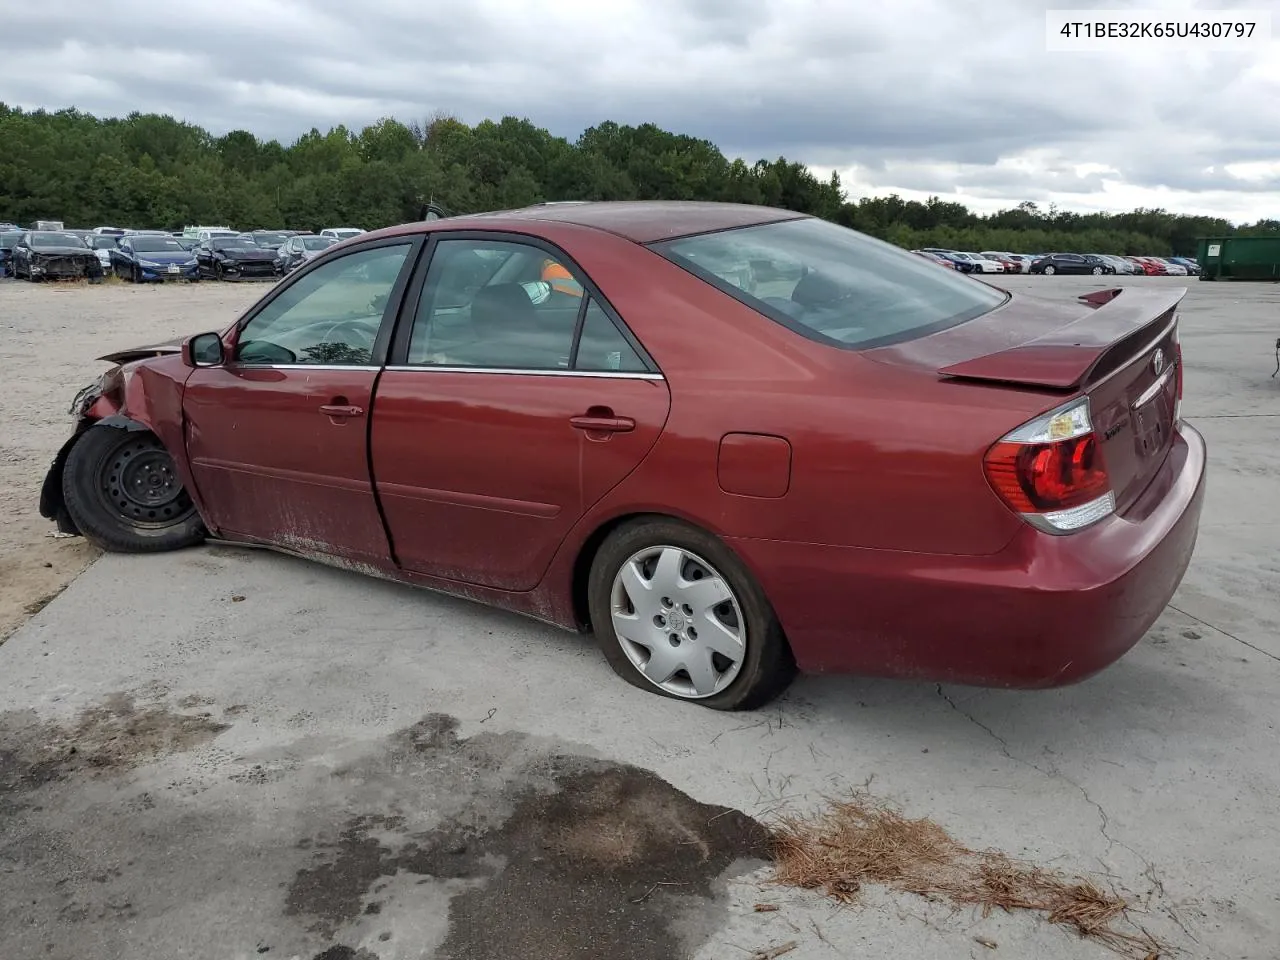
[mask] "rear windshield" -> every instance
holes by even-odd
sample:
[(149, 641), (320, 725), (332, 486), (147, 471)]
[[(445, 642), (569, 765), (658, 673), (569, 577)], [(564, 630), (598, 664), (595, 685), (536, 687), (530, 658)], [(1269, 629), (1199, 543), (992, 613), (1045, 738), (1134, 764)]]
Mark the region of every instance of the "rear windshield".
[(323, 250), (334, 245), (339, 241), (331, 237), (309, 236), (302, 238), (302, 243), (305, 250), (314, 251)]
[(955, 272), (938, 270), (936, 266), (900, 248), (824, 220), (807, 218), (705, 234), (652, 244), (654, 250), (761, 313), (810, 338), (846, 347), (868, 348), (921, 336), (976, 318), (1003, 304), (1009, 295)]
[(158, 236), (135, 236), (130, 239), (130, 244), (136, 252), (183, 252), (184, 248), (176, 239)]

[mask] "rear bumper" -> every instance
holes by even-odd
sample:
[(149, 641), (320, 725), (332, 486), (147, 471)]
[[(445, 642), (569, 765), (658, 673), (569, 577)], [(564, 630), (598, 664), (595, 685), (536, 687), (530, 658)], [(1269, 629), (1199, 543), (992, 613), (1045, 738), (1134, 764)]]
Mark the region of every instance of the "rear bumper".
[(984, 557), (960, 557), (733, 538), (729, 542), (758, 575), (787, 633), (801, 669), (1001, 687), (1053, 687), (1080, 681), (1114, 663), (1138, 642), (1166, 607), (1185, 573), (1194, 549), (1204, 497), (1206, 448), (1199, 433), (1184, 423), (1166, 462), (1143, 496), (1122, 516), (1115, 516), (1076, 534), (1055, 537), (1026, 526), (1001, 553)]

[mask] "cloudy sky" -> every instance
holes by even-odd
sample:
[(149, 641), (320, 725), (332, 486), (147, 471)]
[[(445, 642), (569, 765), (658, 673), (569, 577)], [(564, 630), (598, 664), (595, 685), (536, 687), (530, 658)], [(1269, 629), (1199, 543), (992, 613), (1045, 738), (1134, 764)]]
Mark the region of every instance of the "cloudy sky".
[(732, 156), (795, 158), (824, 174), (838, 169), (851, 196), (895, 192), (920, 199), (933, 192), (987, 211), (1029, 200), (1077, 209), (1128, 209), (1141, 205), (1248, 220), (1280, 216), (1280, 39), (1222, 53), (1119, 42), (1100, 52), (1048, 52), (1045, 11), (1051, 8), (1146, 9), (1177, 15), (1210, 10), (1271, 11), (1280, 38), (1280, 0), (537, 0), (237, 0), (233, 3), (165, 4), (142, 0), (45, 0), (3, 4), (0, 31), (0, 101), (26, 108), (74, 106), (98, 114), (163, 111), (219, 133), (240, 127), (287, 143), (312, 127), (361, 126), (384, 115), (417, 120), (443, 110), (470, 122), (514, 113), (569, 139), (601, 120), (648, 123), (712, 140)]

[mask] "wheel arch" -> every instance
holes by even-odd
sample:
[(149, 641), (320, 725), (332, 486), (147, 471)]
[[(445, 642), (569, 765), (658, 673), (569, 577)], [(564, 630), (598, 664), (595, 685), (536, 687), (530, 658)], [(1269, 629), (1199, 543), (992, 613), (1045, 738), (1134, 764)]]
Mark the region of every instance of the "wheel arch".
[(63, 493), (63, 477), (68, 456), (73, 448), (91, 428), (101, 425), (131, 432), (144, 432), (155, 433), (147, 425), (122, 414), (115, 413), (99, 419), (81, 418), (77, 423), (74, 433), (60, 447), (42, 483), (39, 505), (40, 516), (55, 521), (59, 532), (78, 535), (82, 533), (68, 512)]

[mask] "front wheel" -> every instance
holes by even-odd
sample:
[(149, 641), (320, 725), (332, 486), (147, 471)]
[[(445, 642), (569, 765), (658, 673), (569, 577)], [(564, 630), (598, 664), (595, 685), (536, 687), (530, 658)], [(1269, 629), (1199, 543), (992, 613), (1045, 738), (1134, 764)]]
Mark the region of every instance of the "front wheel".
[(191, 546), (204, 539), (205, 528), (176, 471), (171, 457), (155, 434), (99, 425), (89, 428), (68, 453), (62, 480), (63, 497), (68, 514), (85, 537), (106, 551), (134, 553), (157, 552)]
[(1105, 272), (1101, 266), (1094, 266), (1091, 271), (1093, 275), (1101, 275)]
[(796, 673), (795, 662), (778, 619), (763, 592), (744, 565), (719, 539), (704, 531), (675, 520), (657, 517), (628, 523), (611, 534), (594, 557), (588, 580), (589, 612), (595, 636), (613, 670), (633, 685), (657, 694), (721, 710), (750, 710), (765, 704), (784, 690)]
[(1048, 265), (1043, 268), (1043, 273), (1046, 275), (1052, 275), (1056, 273), (1056, 269), (1053, 265)]

